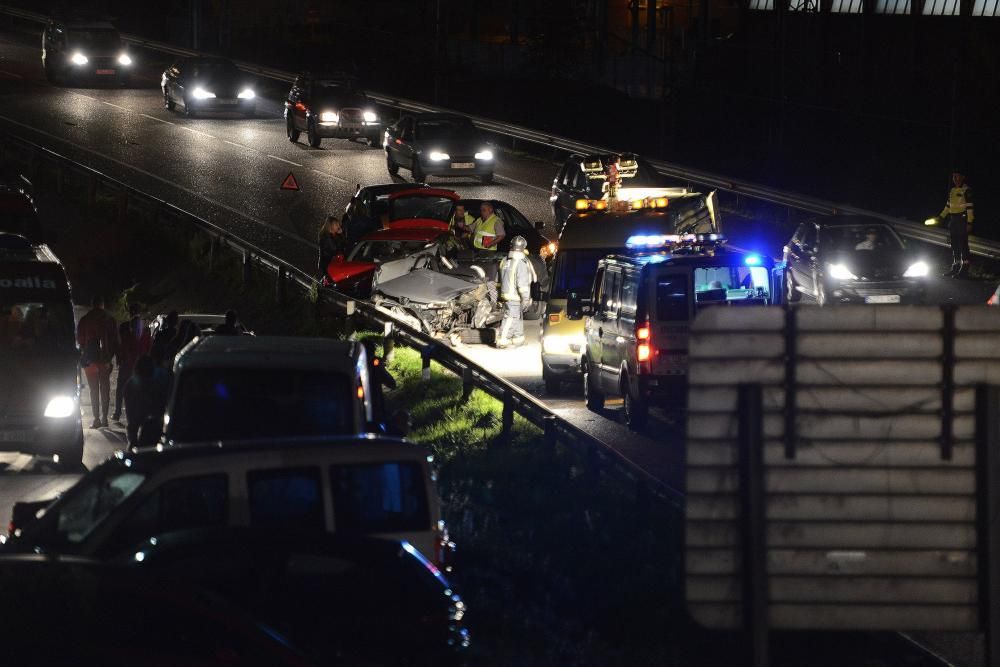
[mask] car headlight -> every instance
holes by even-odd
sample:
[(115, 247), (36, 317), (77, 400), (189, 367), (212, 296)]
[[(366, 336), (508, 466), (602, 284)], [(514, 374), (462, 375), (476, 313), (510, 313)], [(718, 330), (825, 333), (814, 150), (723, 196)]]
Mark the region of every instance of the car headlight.
[(60, 395), (50, 399), (45, 409), (44, 416), (47, 418), (56, 418), (60, 419), (72, 416), (77, 409), (76, 399), (72, 396), (68, 395)]
[(81, 53), (77, 52), (71, 56), (71, 62), (76, 65), (84, 65), (88, 63), (89, 59)]
[(856, 280), (857, 276), (852, 273), (844, 264), (836, 263), (838, 264), (830, 264), (828, 268), (830, 277), (836, 280)]
[(431, 151), (428, 158), (432, 161), (442, 161), (450, 159), (449, 154), (443, 152), (437, 151)]
[(255, 92), (249, 88), (244, 88), (238, 95), (238, 99), (247, 99), (247, 100), (255, 98)]
[(909, 266), (904, 273), (904, 277), (909, 278), (925, 277), (929, 275), (929, 267), (925, 261), (917, 261)]
[(543, 337), (542, 341), (543, 351), (549, 354), (581, 354), (585, 341), (583, 334), (574, 335), (548, 334)]
[(363, 111), (363, 118), (365, 122), (370, 123), (375, 123), (379, 120), (375, 112), (370, 110)]
[(208, 91), (201, 87), (196, 87), (192, 93), (194, 98), (200, 100), (214, 98), (217, 96), (213, 93)]
[(130, 66), (133, 62), (130, 56), (126, 53), (122, 53), (118, 59), (118, 64), (125, 66)]
[(320, 118), (321, 122), (332, 122), (334, 123), (339, 121), (339, 115), (337, 112), (325, 111), (320, 114)]
[(474, 156), (476, 160), (490, 161), (494, 158), (492, 151), (485, 149), (483, 151), (476, 152)]

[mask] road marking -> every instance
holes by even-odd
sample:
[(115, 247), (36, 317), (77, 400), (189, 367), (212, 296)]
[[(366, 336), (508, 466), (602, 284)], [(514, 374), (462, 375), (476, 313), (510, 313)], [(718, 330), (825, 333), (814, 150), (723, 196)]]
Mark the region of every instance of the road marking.
[(230, 145), (257, 152), (256, 149), (228, 140), (223, 140), (224, 142)]
[(551, 194), (551, 188), (544, 188), (537, 186), (515, 179), (497, 174), (496, 176), (501, 180), (507, 181), (547, 194)]
[(0, 70), (0, 74), (1, 74), (12, 77), (18, 79), (22, 79), (23, 77), (22, 75), (15, 73), (3, 70)]
[(69, 145), (130, 170), (134, 171), (163, 184), (181, 191), (195, 198), (221, 208), (239, 217), (279, 233), (283, 238), (287, 238), (305, 245), (312, 249), (316, 247), (315, 243), (281, 228), (249, 215), (221, 202), (209, 198), (199, 193), (139, 167), (100, 153), (90, 148), (5, 116), (0, 115), (0, 119), (9, 123)]
[(266, 154), (267, 157), (295, 166), (299, 167), (303, 167), (303, 165), (271, 154)]
[(174, 122), (158, 118), (144, 113), (140, 113), (139, 115), (152, 120), (162, 123), (170, 125), (177, 125)]
[(340, 177), (334, 175), (327, 172), (322, 171), (314, 168), (311, 170), (326, 177), (331, 178), (340, 182), (347, 184), (349, 183), (349, 181)]
[(195, 129), (185, 126), (178, 126), (187, 131), (207, 137), (213, 139), (218, 139), (218, 138), (210, 134), (200, 130)]
[(131, 110), (116, 104), (102, 100), (100, 100), (101, 102), (102, 103), (115, 108), (125, 111), (130, 112)]

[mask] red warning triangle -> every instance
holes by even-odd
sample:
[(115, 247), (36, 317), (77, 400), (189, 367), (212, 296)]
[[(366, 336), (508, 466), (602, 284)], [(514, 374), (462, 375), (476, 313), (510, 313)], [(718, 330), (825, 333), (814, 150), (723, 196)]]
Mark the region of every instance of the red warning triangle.
[(299, 191), (300, 189), (294, 174), (290, 171), (281, 184), (280, 189), (284, 190), (288, 190)]

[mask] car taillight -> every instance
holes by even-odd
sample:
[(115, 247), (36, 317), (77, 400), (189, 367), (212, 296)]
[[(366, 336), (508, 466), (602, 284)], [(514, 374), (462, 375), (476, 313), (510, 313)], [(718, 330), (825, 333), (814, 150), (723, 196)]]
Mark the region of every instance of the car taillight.
[(550, 323), (555, 324), (559, 323), (561, 319), (561, 313), (553, 313), (548, 315), (548, 319)]
[(639, 363), (639, 372), (649, 371), (649, 364), (652, 354), (652, 348), (651, 329), (648, 322), (638, 325), (635, 331), (636, 340), (638, 341), (637, 348), (637, 360)]

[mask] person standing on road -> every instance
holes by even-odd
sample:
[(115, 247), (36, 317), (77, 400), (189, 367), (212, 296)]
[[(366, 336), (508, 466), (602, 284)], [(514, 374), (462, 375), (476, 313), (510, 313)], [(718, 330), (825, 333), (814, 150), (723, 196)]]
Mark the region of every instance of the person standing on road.
[(949, 192), (947, 201), (939, 217), (946, 223), (950, 236), (950, 240), (953, 256), (953, 263), (950, 271), (944, 276), (963, 277), (969, 272), (971, 260), (971, 252), (969, 246), (969, 236), (974, 218), (973, 197), (971, 188), (966, 184), (965, 175), (957, 169), (952, 172), (952, 187)]
[(134, 373), (126, 385), (124, 394), (127, 420), (127, 440), (130, 447), (154, 444), (162, 430), (162, 422), (167, 400), (169, 383), (166, 371), (157, 367), (152, 358), (147, 355), (139, 358), (136, 363)]
[(112, 369), (112, 361), (117, 351), (118, 335), (116, 323), (113, 317), (105, 311), (105, 300), (101, 297), (94, 297), (91, 310), (79, 320), (77, 332), (77, 340), (82, 352), (81, 364), (84, 369), (91, 396), (91, 402), (94, 419), (91, 428), (107, 427), (110, 405), (110, 377)]
[(225, 322), (214, 330), (215, 335), (220, 335), (237, 336), (242, 334), (242, 327), (240, 326), (237, 312), (234, 310), (228, 310), (225, 315)]
[(523, 319), (523, 312), (531, 306), (531, 285), (536, 279), (532, 265), (527, 256), (527, 242), (522, 236), (516, 236), (512, 240), (508, 256), (502, 260), (500, 266), (501, 298), (504, 303), (504, 312), (496, 346), (501, 349), (511, 346), (521, 346), (525, 341)]
[(125, 388), (134, 371), (135, 365), (139, 358), (149, 354), (152, 348), (152, 339), (148, 328), (140, 313), (140, 308), (138, 304), (131, 304), (129, 308), (130, 319), (119, 326), (119, 343), (116, 354), (118, 365), (118, 372), (115, 393), (115, 411), (111, 418), (117, 421), (121, 419)]
[(455, 206), (455, 211), (449, 223), (449, 231), (458, 238), (463, 238), (467, 236), (475, 221), (472, 215), (467, 212), (465, 205), (458, 202)]
[(317, 268), (318, 274), (321, 278), (326, 276), (329, 264), (338, 256), (346, 255), (348, 248), (347, 239), (344, 233), (341, 221), (335, 215), (329, 215), (323, 225), (319, 237), (319, 256)]
[(477, 251), (490, 251), (495, 252), (499, 243), (505, 238), (505, 230), (502, 222), (496, 214), (492, 203), (488, 201), (482, 201), (480, 208), (480, 217), (473, 222), (470, 231), (472, 238), (472, 246)]

